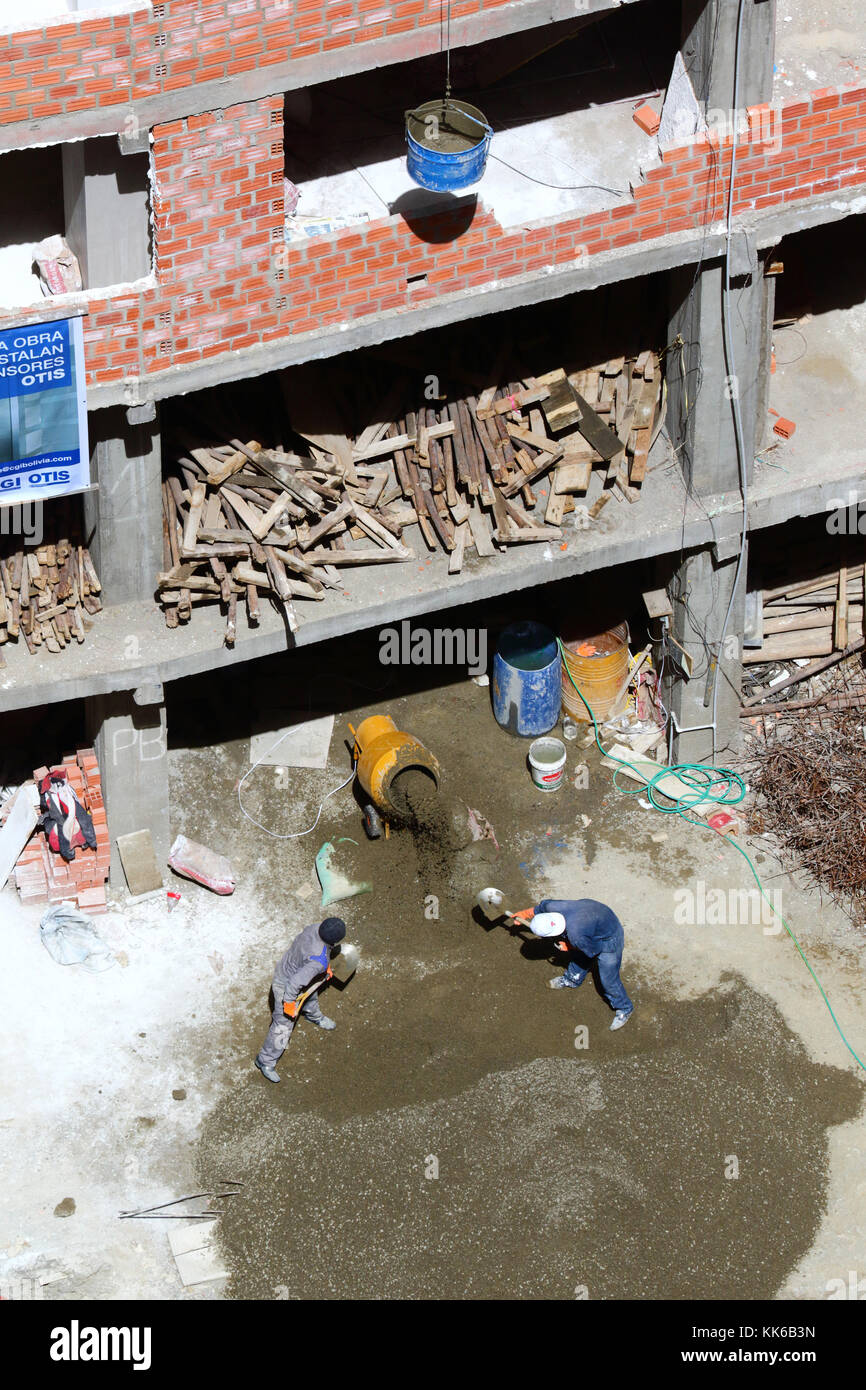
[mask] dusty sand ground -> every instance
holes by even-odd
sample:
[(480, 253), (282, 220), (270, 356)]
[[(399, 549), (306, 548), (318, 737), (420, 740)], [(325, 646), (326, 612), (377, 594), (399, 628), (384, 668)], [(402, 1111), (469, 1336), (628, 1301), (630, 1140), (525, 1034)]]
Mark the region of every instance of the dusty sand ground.
[[(38, 940), (38, 915), (4, 892), (0, 987), (6, 1026), (0, 1088), (0, 1137), (8, 1179), (0, 1195), (0, 1281), (53, 1277), (43, 1297), (240, 1298), (356, 1297), (827, 1298), (829, 1281), (866, 1273), (862, 1217), (863, 1087), (790, 940), (758, 925), (679, 925), (677, 890), (747, 885), (738, 855), (714, 838), (617, 795), (595, 755), (569, 744), (569, 783), (552, 798), (533, 789), (524, 765), (526, 746), (496, 729), (484, 688), (465, 682), (381, 702), (444, 761), (446, 793), (461, 796), (493, 821), (501, 851), (486, 842), (449, 857), (404, 835), (368, 845), (350, 787), (329, 801), (316, 833), (298, 841), (271, 842), (240, 815), (233, 788), (249, 764), (247, 738), (172, 753), (177, 829), (231, 854), (241, 881), (232, 899), (218, 899), (190, 883), (171, 918), (159, 902), (119, 909), (98, 922), (122, 964), (94, 978), (53, 965)], [(270, 1087), (250, 1065), (267, 1025), (267, 989), (275, 959), (295, 930), (320, 916), (312, 857), (326, 837), (354, 835), (375, 890), (341, 909), (364, 956), (355, 980), (322, 1000), (339, 1029), (328, 1035), (301, 1023), (281, 1064), (282, 1085)], [(625, 1030), (609, 1033), (610, 1011), (589, 979), (580, 991), (550, 992), (551, 952), (472, 917), (474, 893), (491, 881), (525, 904), (547, 894), (604, 898), (626, 924), (625, 982), (638, 1009)], [(161, 1223), (121, 1223), (118, 1211), (176, 1197), (222, 1175), (243, 1179), (245, 1189), (221, 1224), (229, 1282), (182, 1291)], [(866, 1041), (861, 975), (864, 937), (784, 875), (770, 880), (855, 1045)], [(311, 823), (322, 792), (347, 775), (346, 722), (378, 708), (368, 702), (338, 716), (327, 773), (259, 770), (244, 789), (248, 810), (283, 833)], [(188, 728), (219, 735), (212, 711), (190, 705)], [(589, 762), (589, 786), (578, 790), (571, 779), (579, 761)], [(53, 1214), (65, 1197), (76, 1201), (71, 1218)]]

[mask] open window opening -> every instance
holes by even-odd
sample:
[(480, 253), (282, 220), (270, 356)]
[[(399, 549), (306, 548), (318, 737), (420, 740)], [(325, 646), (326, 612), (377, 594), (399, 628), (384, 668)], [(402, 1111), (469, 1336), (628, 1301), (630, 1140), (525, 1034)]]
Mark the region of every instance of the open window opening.
[[(503, 226), (551, 219), (569, 212), (598, 210), (630, 196), (629, 183), (656, 152), (655, 143), (633, 118), (635, 109), (667, 87), (678, 46), (678, 8), (652, 1), (601, 15), (577, 15), (574, 19), (451, 52), (452, 95), (481, 109), (494, 132), (483, 177), (466, 192), (480, 196)], [(286, 94), (285, 102), (286, 235), (291, 240), (337, 231), (354, 223), (454, 205), (454, 193), (432, 193), (412, 183), (406, 164), (405, 114), (444, 92), (445, 57), (438, 54)]]
[(0, 305), (7, 310), (24, 309), (54, 296), (133, 282), (149, 274), (152, 263), (152, 235), (150, 209), (149, 153), (121, 154), (116, 137), (101, 137), (59, 145), (13, 151), (0, 155), (0, 177), (4, 186), (19, 192), (0, 207)]

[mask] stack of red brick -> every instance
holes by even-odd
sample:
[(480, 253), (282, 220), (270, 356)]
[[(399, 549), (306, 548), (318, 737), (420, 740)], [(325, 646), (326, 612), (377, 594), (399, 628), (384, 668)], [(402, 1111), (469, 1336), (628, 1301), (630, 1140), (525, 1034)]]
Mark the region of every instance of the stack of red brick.
[[(94, 749), (86, 748), (62, 759), (73, 791), (92, 818), (97, 840), (96, 852), (84, 846), (76, 848), (74, 861), (68, 863), (58, 854), (53, 853), (42, 830), (38, 829), (31, 838), (18, 860), (14, 872), (15, 883), (22, 901), (30, 903), (58, 903), (62, 901), (74, 901), (83, 913), (96, 914), (107, 910), (106, 882), (110, 865), (110, 843), (101, 787), (101, 778)], [(33, 773), (37, 786), (50, 770), (42, 766)]]

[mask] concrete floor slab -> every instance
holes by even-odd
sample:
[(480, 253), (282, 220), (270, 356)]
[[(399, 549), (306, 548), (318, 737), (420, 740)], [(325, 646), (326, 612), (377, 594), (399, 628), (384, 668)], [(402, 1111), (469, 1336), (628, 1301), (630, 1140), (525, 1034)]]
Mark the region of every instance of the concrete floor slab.
[(857, 81), (866, 71), (866, 18), (860, 0), (777, 0), (774, 84), (774, 99), (780, 102), (816, 89), (842, 85)]
[[(786, 935), (749, 916), (712, 926), (679, 910), (699, 891), (743, 889), (748, 872), (725, 841), (617, 795), (594, 754), (569, 746), (569, 772), (586, 760), (590, 774), (552, 797), (533, 789), (524, 765), (525, 746), (494, 726), (486, 692), (469, 682), (340, 711), (338, 732), (362, 713), (386, 710), (442, 756), (445, 773), (494, 823), (502, 854), (459, 870), (397, 837), (368, 847), (376, 888), (344, 909), (363, 959), (351, 988), (328, 997), (336, 1033), (300, 1027), (282, 1064), (283, 1085), (268, 1086), (250, 1064), (267, 1023), (267, 987), (277, 954), (314, 912), (306, 895), (319, 836), (277, 845), (242, 818), (230, 791), (248, 764), (248, 737), (171, 754), (178, 827), (232, 853), (240, 884), (230, 900), (188, 883), (172, 917), (158, 904), (114, 905), (99, 926), (123, 967), (92, 978), (56, 967), (38, 941), (38, 913), (4, 892), (0, 1002), (5, 1023), (0, 1071), (0, 1144), (7, 1181), (0, 1192), (0, 1280), (46, 1279), (44, 1298), (217, 1298), (218, 1285), (183, 1290), (160, 1222), (119, 1222), (117, 1212), (195, 1192), (216, 1176), (245, 1181), (219, 1236), (231, 1297), (577, 1297), (687, 1297), (823, 1299), (850, 1268), (862, 1268), (863, 1085), (801, 960)], [(638, 1007), (626, 1029), (609, 1033), (610, 1011), (593, 986), (551, 995), (548, 951), (472, 920), (471, 901), (481, 872), (527, 902), (547, 894), (594, 895), (613, 904), (626, 925), (625, 981)], [(855, 1046), (866, 1036), (862, 933), (779, 868), (760, 840), (755, 856)], [(345, 775), (345, 751), (336, 739), (327, 773), (300, 771), (280, 797), (265, 769), (247, 790), (249, 810), (280, 834), (310, 823), (323, 793)], [(328, 804), (321, 839), (356, 829), (360, 812), (348, 787)], [(53, 1214), (67, 1197), (76, 1207), (67, 1220)], [(738, 1180), (724, 1176), (732, 1155), (739, 1158)], [(38, 1020), (52, 1017), (49, 1045)], [(327, 1170), (326, 1188), (308, 1181)]]

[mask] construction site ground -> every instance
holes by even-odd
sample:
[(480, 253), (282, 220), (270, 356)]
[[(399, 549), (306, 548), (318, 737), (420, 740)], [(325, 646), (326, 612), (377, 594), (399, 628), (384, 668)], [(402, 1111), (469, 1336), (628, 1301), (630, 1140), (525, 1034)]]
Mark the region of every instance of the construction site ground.
[[(381, 711), (422, 740), (442, 760), (442, 797), (467, 803), (490, 821), (497, 837), (458, 849), (404, 831), (367, 843), (351, 786), (330, 798), (312, 835), (271, 840), (238, 809), (237, 783), (249, 768), (249, 720), (261, 716), (262, 682), (253, 694), (241, 671), (193, 684), (171, 715), (174, 829), (231, 857), (239, 883), (229, 898), (176, 878), (182, 901), (170, 916), (162, 897), (132, 905), (115, 885), (111, 912), (94, 920), (119, 962), (98, 976), (55, 964), (39, 941), (39, 908), (21, 908), (11, 887), (0, 894), (0, 1006), (5, 1022), (0, 1073), (0, 1284), (36, 1280), (45, 1298), (234, 1299), (357, 1298), (824, 1299), (866, 1263), (862, 1225), (865, 1132), (862, 1079), (795, 947), (777, 924), (701, 925), (701, 904), (713, 890), (753, 887), (743, 860), (722, 838), (618, 794), (595, 749), (569, 742), (566, 783), (555, 795), (534, 789), (526, 767), (527, 743), (502, 731), (492, 719), (489, 690), (451, 671), (370, 667), (321, 672), (312, 708), (338, 711), (327, 771), (258, 768), (242, 789), (249, 814), (283, 836), (311, 825), (323, 795), (349, 775), (348, 723)], [(269, 1085), (251, 1064), (269, 1023), (268, 990), (275, 961), (299, 928), (323, 916), (313, 857), (326, 839), (354, 838), (356, 865), (373, 889), (338, 906), (362, 955), (356, 978), (322, 997), (335, 1033), (300, 1024), (282, 1061), (280, 1086)], [(548, 989), (559, 966), (549, 945), (488, 924), (472, 909), (478, 889), (497, 884), (516, 907), (550, 896), (594, 897), (611, 904), (626, 926), (623, 978), (637, 1008), (619, 1033), (591, 977), (579, 991)], [(866, 1050), (862, 930), (788, 874), (756, 840), (754, 858), (818, 974), (853, 1045)], [(118, 1214), (196, 1192), (225, 1177), (244, 1183), (219, 1225), (227, 1279), (183, 1289), (167, 1242), (167, 1221), (121, 1221)], [(284, 713), (298, 688), (295, 653), (269, 687)]]

